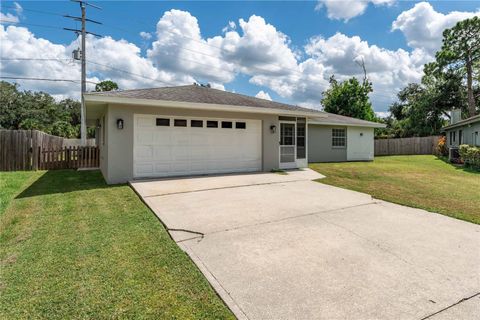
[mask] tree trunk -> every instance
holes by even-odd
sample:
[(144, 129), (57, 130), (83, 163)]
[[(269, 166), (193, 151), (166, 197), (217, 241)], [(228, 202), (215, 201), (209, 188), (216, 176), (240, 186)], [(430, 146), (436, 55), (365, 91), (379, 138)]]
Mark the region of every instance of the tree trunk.
[(472, 62), (470, 58), (471, 57), (468, 57), (466, 62), (467, 80), (467, 90), (468, 104), (469, 116), (471, 117), (475, 115), (476, 111), (475, 100), (473, 92), (473, 77)]

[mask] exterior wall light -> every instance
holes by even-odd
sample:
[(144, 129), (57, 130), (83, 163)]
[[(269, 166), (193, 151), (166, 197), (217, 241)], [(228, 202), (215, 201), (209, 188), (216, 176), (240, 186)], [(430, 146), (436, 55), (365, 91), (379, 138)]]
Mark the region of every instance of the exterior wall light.
[(359, 136), (363, 136), (363, 132), (359, 134), (361, 135)]
[(122, 119), (117, 119), (117, 129), (121, 129), (120, 130), (124, 128), (124, 120)]
[(271, 125), (270, 128), (271, 133), (274, 134), (276, 131), (276, 125)]

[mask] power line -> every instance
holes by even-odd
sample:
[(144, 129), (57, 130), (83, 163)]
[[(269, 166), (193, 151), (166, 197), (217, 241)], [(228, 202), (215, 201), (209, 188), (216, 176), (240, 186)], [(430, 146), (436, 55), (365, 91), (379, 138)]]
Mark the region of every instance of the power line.
[(0, 57), (0, 61), (57, 61), (72, 60), (72, 58), (6, 58)]
[[(61, 82), (69, 82), (76, 83), (80, 82), (80, 80), (64, 79), (43, 78), (29, 77), (6, 76), (0, 76), (0, 79), (15, 80), (23, 80), (42, 81)], [(87, 81), (88, 83), (97, 84), (96, 82), (91, 81)]]
[[(169, 83), (161, 80), (145, 76), (144, 75), (132, 72), (112, 66), (113, 65), (104, 64), (89, 60), (87, 60), (87, 64), (88, 63), (100, 66), (116, 71), (131, 75), (160, 83), (167, 85), (174, 85), (173, 83)], [(13, 61), (17, 60), (24, 61), (58, 61), (73, 60), (70, 58), (6, 58), (0, 57), (0, 61)], [(395, 94), (389, 95), (392, 91), (381, 91), (375, 90), (369, 95), (373, 95), (378, 97), (382, 97), (386, 99), (395, 99)], [(210, 67), (210, 65), (204, 64), (205, 65)]]
[(124, 73), (139, 77), (149, 80), (154, 81), (167, 85), (174, 85), (158, 79), (151, 78), (143, 75), (134, 73), (108, 65), (92, 61), (88, 60), (87, 59), (87, 63), (93, 64), (108, 68), (112, 70), (113, 70)]
[(27, 23), (16, 21), (12, 21), (4, 19), (0, 19), (0, 23), (8, 23), (18, 25), (32, 26), (39, 27), (47, 28), (52, 29), (58, 29), (63, 30), (63, 28), (55, 26), (38, 24)]
[[(22, 11), (25, 11), (38, 13), (50, 15), (63, 16), (63, 14), (51, 12), (44, 11), (40, 10), (24, 8), (22, 6)], [(18, 8), (10, 6), (3, 6), (3, 8), (11, 9), (15, 10), (18, 9)]]

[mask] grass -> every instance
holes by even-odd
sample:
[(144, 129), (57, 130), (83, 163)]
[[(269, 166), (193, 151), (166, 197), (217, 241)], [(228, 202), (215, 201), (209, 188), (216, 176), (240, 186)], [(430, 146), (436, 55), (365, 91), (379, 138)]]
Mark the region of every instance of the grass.
[(176, 319), (225, 319), (233, 316), (189, 258), (170, 238), (161, 224), (127, 185), (107, 186), (98, 171), (60, 171), (0, 173), (2, 206), (0, 210), (0, 319), (98, 319), (107, 318)]
[(452, 165), (430, 155), (420, 155), (416, 156), (398, 156), (376, 157), (374, 162), (324, 163), (310, 164), (311, 168), (325, 175), (325, 179), (318, 180), (319, 182), (370, 194), (375, 198), (413, 207), (420, 208), (478, 224), (480, 224), (480, 172)]

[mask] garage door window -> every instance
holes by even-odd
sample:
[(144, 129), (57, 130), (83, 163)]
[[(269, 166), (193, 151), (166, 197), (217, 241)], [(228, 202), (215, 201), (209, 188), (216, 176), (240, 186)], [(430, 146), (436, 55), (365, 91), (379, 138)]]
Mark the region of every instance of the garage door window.
[(191, 120), (191, 127), (203, 127), (203, 121), (201, 120)]
[(232, 128), (233, 126), (232, 127), (232, 122), (228, 121), (222, 121), (222, 128)]
[(218, 121), (207, 121), (207, 127), (210, 128), (218, 128)]
[(187, 127), (187, 120), (183, 119), (175, 119), (174, 122), (174, 126), (177, 127)]
[(246, 129), (246, 123), (244, 122), (236, 122), (236, 129)]
[(170, 119), (166, 118), (157, 118), (156, 121), (156, 126), (170, 126)]
[(335, 148), (345, 148), (346, 146), (346, 130), (344, 129), (332, 129), (332, 147)]

